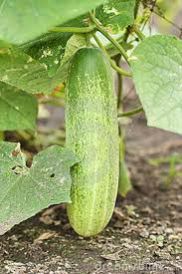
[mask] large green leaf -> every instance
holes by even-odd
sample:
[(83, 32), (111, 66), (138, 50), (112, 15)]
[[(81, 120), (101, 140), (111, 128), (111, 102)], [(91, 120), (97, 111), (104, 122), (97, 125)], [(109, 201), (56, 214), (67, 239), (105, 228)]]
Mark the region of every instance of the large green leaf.
[(1, 110), (0, 119), (0, 131), (9, 130), (31, 129), (35, 129), (36, 124), (37, 112), (38, 109), (37, 102), (36, 98), (20, 90), (15, 89), (15, 88), (3, 83), (0, 83), (0, 112)]
[(172, 36), (157, 35), (145, 39), (134, 51), (131, 57), (131, 63), (136, 90), (146, 113), (148, 125), (160, 128), (182, 134), (182, 57), (182, 42), (178, 39)]
[(19, 47), (23, 52), (30, 56), (34, 59), (43, 64), (47, 67), (47, 71), (49, 76), (51, 77), (55, 75), (57, 70), (60, 66), (61, 61), (64, 55), (65, 50), (67, 41), (68, 41), (72, 34), (70, 33), (48, 33), (41, 36), (34, 40), (20, 46)]
[(1, 142), (0, 145), (0, 221), (0, 234), (4, 233), (16, 224), (32, 216), (41, 210), (52, 204), (56, 204), (64, 202), (70, 202), (70, 189), (71, 185), (70, 168), (72, 166), (77, 162), (72, 152), (64, 148), (57, 146), (52, 146), (41, 152), (34, 157), (32, 166), (29, 169), (26, 165), (26, 160), (25, 155), (22, 154), (19, 144)]
[(20, 44), (27, 41), (32, 39), (42, 34), (47, 32), (50, 28), (54, 26), (59, 25), (67, 21), (85, 13), (106, 1), (104, 0), (95, 0), (89, 1), (81, 0), (77, 1), (73, 0), (63, 0), (59, 1), (55, 0), (28, 0), (24, 1), (20, 0), (0, 0), (0, 9), (1, 13), (0, 20), (0, 39), (9, 41), (10, 43)]
[[(50, 76), (54, 76), (61, 65), (61, 62), (65, 52), (67, 46), (66, 46), (68, 41), (72, 35), (72, 33), (50, 32), (47, 33), (42, 35), (33, 40), (28, 42), (21, 45), (19, 45), (19, 48), (28, 55), (32, 57), (34, 59), (47, 66), (48, 74)], [(87, 26), (86, 22), (88, 21), (86, 19), (88, 15), (83, 15), (76, 18), (61, 25), (61, 27), (82, 27)], [(60, 74), (60, 78), (62, 78), (61, 76)]]
[(53, 78), (49, 77), (46, 65), (42, 64), (35, 60), (30, 56), (26, 54), (20, 50), (14, 47), (7, 48), (0, 48), (0, 81), (11, 85), (28, 92), (33, 93), (47, 93), (51, 92), (55, 85)]
[(31, 42), (21, 46), (19, 48), (39, 62), (47, 66), (48, 75), (51, 77), (54, 84), (58, 84), (62, 82), (66, 79), (68, 73), (69, 65), (71, 59), (75, 52), (80, 48), (86, 46), (87, 42), (85, 35), (77, 34), (53, 33), (55, 34), (47, 34)]
[(134, 14), (135, 0), (109, 0), (109, 1), (100, 7), (96, 9), (96, 15), (102, 24), (113, 32), (115, 33), (119, 32), (128, 26), (133, 24), (134, 18)]
[[(29, 93), (43, 93), (47, 94), (53, 91), (54, 88), (59, 84), (64, 81), (68, 72), (69, 63), (73, 54), (81, 47), (86, 43), (86, 37), (79, 35), (73, 35), (69, 42), (69, 37), (61, 36), (65, 39), (61, 45), (60, 38), (53, 41), (51, 40), (49, 41), (42, 38), (44, 42), (39, 42), (42, 43), (38, 47), (34, 44), (30, 47), (23, 46), (18, 48), (12, 46), (8, 47), (0, 47), (0, 81), (25, 91)], [(48, 39), (47, 34), (44, 38)], [(37, 60), (33, 59), (36, 58)]]

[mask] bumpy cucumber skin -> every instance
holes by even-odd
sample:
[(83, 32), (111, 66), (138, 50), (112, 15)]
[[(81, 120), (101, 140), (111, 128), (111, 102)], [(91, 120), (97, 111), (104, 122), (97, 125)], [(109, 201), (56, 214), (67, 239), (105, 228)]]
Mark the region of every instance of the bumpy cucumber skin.
[(74, 230), (80, 235), (86, 237), (93, 236), (101, 232), (108, 223), (112, 215), (118, 190), (119, 158), (118, 126), (117, 122), (116, 101), (114, 93), (112, 72), (108, 61), (104, 55), (99, 49), (89, 48), (83, 48), (76, 53), (73, 59), (67, 84), (66, 97), (66, 142), (68, 147), (79, 157), (80, 161), (73, 169), (72, 174), (73, 182), (71, 192), (71, 197), (72, 203), (68, 205), (67, 210), (70, 223)]

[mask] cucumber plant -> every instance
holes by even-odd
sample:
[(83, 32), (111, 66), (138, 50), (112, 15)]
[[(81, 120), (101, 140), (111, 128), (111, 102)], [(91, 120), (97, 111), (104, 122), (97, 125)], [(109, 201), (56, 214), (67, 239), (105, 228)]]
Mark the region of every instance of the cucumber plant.
[[(145, 112), (148, 125), (181, 134), (182, 130), (182, 123), (181, 119), (182, 111), (181, 103), (182, 97), (182, 42), (177, 37), (163, 34), (151, 35), (146, 29), (154, 7), (149, 1), (131, 0), (112, 0), (83, 1), (75, 2), (70, 0), (41, 2), (35, 0), (24, 2), (16, 0), (13, 6), (8, 3), (1, 5), (0, 32), (0, 148), (0, 234), (4, 233), (16, 224), (32, 216), (52, 204), (66, 203), (69, 221), (72, 227), (79, 234), (86, 237), (95, 235), (101, 232), (108, 223), (112, 215), (118, 191), (124, 198), (132, 187), (125, 159), (125, 133), (122, 125), (127, 118)], [(60, 143), (60, 139), (43, 142), (37, 129), (38, 106), (44, 107), (44, 104), (56, 105), (65, 108), (65, 118), (66, 138), (64, 148), (57, 145), (46, 147), (52, 144)], [(124, 78), (132, 78), (140, 104), (126, 113), (123, 101), (124, 96), (122, 83)], [(7, 131), (17, 135), (23, 144), (28, 143), (28, 147), (33, 147), (38, 153), (34, 157), (31, 167), (27, 162), (26, 154), (21, 151), (20, 144), (15, 144), (8, 141)], [(117, 85), (113, 84), (118, 75)], [(63, 142), (64, 132), (61, 136)], [(35, 26), (35, 15), (37, 19)]]

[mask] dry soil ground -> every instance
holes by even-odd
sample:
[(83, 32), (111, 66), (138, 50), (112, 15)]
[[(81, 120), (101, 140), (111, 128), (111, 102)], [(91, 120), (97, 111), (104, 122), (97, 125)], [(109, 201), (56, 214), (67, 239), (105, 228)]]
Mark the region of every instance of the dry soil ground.
[[(68, 274), (107, 273), (116, 274), (131, 273), (138, 274), (153, 273), (178, 274), (182, 273), (182, 178), (178, 177), (172, 180), (171, 186), (166, 190), (164, 184), (169, 168), (168, 164), (153, 166), (149, 163), (149, 159), (155, 159), (162, 156), (169, 156), (175, 153), (182, 154), (182, 137), (155, 129), (147, 128), (145, 120), (142, 115), (136, 118), (128, 127), (127, 132), (128, 137), (127, 146), (127, 158), (134, 187), (133, 191), (128, 195), (126, 199), (118, 198), (115, 211), (112, 219), (109, 225), (103, 233), (94, 238), (83, 239), (75, 234), (70, 227), (66, 216), (64, 206), (56, 206), (30, 219), (15, 227), (0, 239), (0, 274), (10, 273), (23, 274), (27, 273), (42, 274)], [(175, 168), (182, 171), (182, 163), (178, 163)]]

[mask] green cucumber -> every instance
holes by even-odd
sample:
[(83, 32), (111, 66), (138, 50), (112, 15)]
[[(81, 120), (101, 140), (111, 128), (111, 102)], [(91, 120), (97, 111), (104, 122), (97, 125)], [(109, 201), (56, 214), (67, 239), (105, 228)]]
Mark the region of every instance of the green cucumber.
[(86, 237), (95, 235), (102, 231), (109, 221), (112, 215), (118, 190), (119, 158), (119, 147), (116, 100), (114, 93), (112, 72), (108, 61), (104, 54), (99, 49), (93, 48), (82, 48), (74, 55), (67, 83), (66, 92), (66, 142), (68, 147), (79, 157), (80, 161), (72, 170), (72, 182), (71, 197), (72, 203), (68, 205), (67, 210), (70, 223), (73, 228), (78, 234)]

